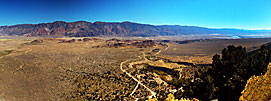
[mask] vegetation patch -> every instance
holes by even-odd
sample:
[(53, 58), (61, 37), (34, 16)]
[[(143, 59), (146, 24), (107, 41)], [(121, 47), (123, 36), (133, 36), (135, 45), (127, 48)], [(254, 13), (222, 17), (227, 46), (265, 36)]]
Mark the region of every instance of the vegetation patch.
[(15, 50), (1, 50), (0, 53), (0, 57), (6, 55), (7, 55), (14, 51)]
[(195, 79), (191, 80), (182, 80), (184, 79), (176, 80), (173, 79), (173, 81), (171, 84), (178, 88), (183, 88), (183, 90), (180, 90), (175, 93), (176, 98), (189, 97), (193, 97), (197, 98), (201, 100), (212, 100), (210, 99), (227, 100), (231, 101), (234, 100), (238, 100), (241, 95), (241, 91), (245, 88), (246, 82), (251, 76), (256, 75), (261, 75), (261, 73), (265, 73), (267, 69), (267, 66), (270, 60), (270, 48), (264, 45), (258, 50), (252, 54), (247, 53), (245, 48), (241, 47), (242, 46), (236, 47), (231, 45), (222, 50), (222, 57), (219, 55), (213, 55), (213, 61), (212, 66), (203, 66), (199, 68), (198, 73), (195, 74)]

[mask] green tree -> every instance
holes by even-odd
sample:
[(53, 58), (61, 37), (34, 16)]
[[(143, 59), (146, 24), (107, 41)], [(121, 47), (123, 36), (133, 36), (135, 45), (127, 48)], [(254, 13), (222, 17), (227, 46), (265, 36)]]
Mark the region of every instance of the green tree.
[(177, 98), (186, 97), (195, 97), (201, 100), (205, 100), (207, 101), (211, 99), (218, 99), (223, 101), (234, 100), (238, 100), (241, 95), (241, 92), (244, 88), (248, 79), (253, 75), (259, 75), (266, 72), (267, 66), (270, 60), (270, 46), (263, 46), (259, 49), (255, 51), (248, 53), (247, 54), (246, 49), (240, 46), (236, 47), (233, 45), (231, 45), (226, 48), (222, 50), (222, 56), (215, 54), (212, 59), (212, 66), (206, 66), (198, 67), (198, 73), (195, 74), (195, 78), (198, 78), (192, 82), (186, 79), (177, 80), (173, 80), (173, 85), (178, 88), (182, 86), (185, 92), (180, 91), (175, 94)]
[(216, 55), (213, 58), (213, 66), (214, 72), (212, 76), (214, 79), (215, 86), (218, 88), (217, 97), (221, 100), (231, 100), (238, 99), (240, 95), (240, 90), (241, 92), (243, 88), (242, 87), (246, 84), (244, 76), (244, 74), (246, 74), (248, 59), (246, 49), (240, 46), (238, 47), (233, 46), (235, 45), (231, 45), (226, 48), (222, 50), (222, 57), (220, 60), (220, 56)]
[(258, 51), (250, 56), (249, 60), (250, 70), (248, 74), (249, 74), (248, 77), (248, 78), (252, 75), (250, 74), (259, 75), (262, 73), (265, 73), (267, 70), (267, 68), (266, 68), (270, 60), (270, 54), (269, 50), (271, 49), (268, 49), (264, 44)]
[(246, 84), (246, 81), (253, 75), (259, 75), (266, 72), (267, 66), (269, 62), (270, 56), (270, 49), (269, 49), (265, 46), (263, 46), (258, 50), (254, 53), (250, 55), (246, 52), (246, 49), (240, 46), (236, 47), (233, 45), (231, 45), (226, 48), (222, 50), (222, 57), (221, 59), (219, 55), (214, 55), (213, 57), (213, 61), (212, 66), (214, 71), (215, 72), (211, 73), (214, 80), (213, 84), (214, 83), (217, 89), (217, 98), (220, 100), (238, 100), (238, 97), (242, 94), (240, 93)]

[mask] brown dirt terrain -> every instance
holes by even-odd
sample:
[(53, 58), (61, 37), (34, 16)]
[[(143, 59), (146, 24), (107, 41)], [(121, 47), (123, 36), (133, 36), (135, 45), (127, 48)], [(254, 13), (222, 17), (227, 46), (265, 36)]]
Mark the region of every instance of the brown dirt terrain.
[[(88, 88), (88, 90), (92, 90), (95, 88), (100, 91), (98, 92), (95, 90), (91, 91), (93, 96), (86, 96), (89, 97), (95, 97), (95, 95), (103, 94), (108, 96), (100, 97), (105, 99), (106, 98), (119, 97), (119, 99), (129, 94), (128, 91), (132, 91), (133, 88), (136, 84), (133, 85), (133, 81), (125, 77), (119, 69), (119, 64), (127, 59), (135, 58), (139, 55), (141, 48), (124, 48), (92, 48), (93, 44), (94, 45), (100, 44), (93, 41), (91, 41), (84, 43), (59, 43), (59, 40), (51, 40), (47, 39), (42, 41), (32, 41), (32, 43), (26, 45), (15, 51), (23, 51), (21, 52), (14, 52), (4, 56), (0, 58), (0, 98), (7, 100), (46, 100), (67, 99), (71, 99), (81, 97), (78, 93), (82, 87), (84, 88), (85, 86), (80, 86), (81, 82), (78, 79), (87, 77), (85, 75), (89, 75), (88, 77), (91, 77), (93, 83), (89, 83), (97, 86), (88, 86), (94, 88)], [(116, 92), (116, 96), (109, 96), (109, 94), (103, 92)], [(117, 93), (120, 92), (125, 91), (126, 88), (127, 94), (125, 95), (121, 93), (118, 96)], [(115, 79), (112, 80), (106, 79), (113, 76)], [(106, 75), (110, 71), (110, 75)], [(86, 97), (82, 98), (85, 99)]]
[(257, 38), (255, 39), (238, 39), (218, 40), (220, 39), (214, 40), (207, 40), (199, 42), (194, 42), (187, 44), (179, 44), (173, 43), (168, 50), (160, 53), (159, 55), (165, 58), (167, 58), (173, 61), (192, 62), (198, 64), (210, 64), (211, 62), (212, 56), (216, 54), (221, 54), (221, 51), (229, 45), (233, 45), (246, 47), (247, 51), (251, 51), (257, 49), (262, 45), (267, 43), (271, 41), (271, 38)]
[[(156, 48), (160, 46), (152, 41), (136, 40), (138, 41), (128, 41), (138, 43), (132, 46), (128, 45), (116, 48), (106, 47), (100, 47), (92, 48), (95, 46), (101, 46), (111, 43), (117, 43), (120, 41), (115, 39), (107, 41), (95, 38), (71, 39), (59, 39), (45, 38), (43, 39), (38, 39), (31, 41), (20, 41), (19, 46), (14, 48), (13, 51), (8, 54), (3, 55), (0, 60), (0, 66), (1, 70), (0, 79), (1, 84), (0, 85), (0, 98), (8, 100), (50, 100), (61, 99), (66, 100), (73, 99), (77, 100), (88, 99), (126, 99), (128, 100), (132, 98), (129, 95), (136, 84), (119, 69), (119, 64), (123, 61), (135, 58), (144, 50), (148, 51), (150, 47)], [(18, 39), (8, 39), (11, 40), (15, 41)], [(8, 48), (7, 42), (4, 42)], [(143, 48), (136, 48), (138, 47), (145, 47)]]
[[(134, 81), (122, 72), (119, 67), (121, 62), (131, 59), (136, 59), (142, 52), (148, 52), (157, 48), (163, 49), (164, 47), (158, 43), (151, 41), (133, 41), (138, 43), (133, 46), (126, 44), (132, 41), (126, 42), (123, 40), (112, 39), (110, 40), (103, 40), (92, 38), (86, 39), (82, 38), (74, 39), (48, 39), (38, 39), (33, 41), (29, 40), (9, 39), (10, 40), (1, 39), (0, 44), (3, 47), (0, 47), (4, 54), (0, 58), (0, 100), (11, 100), (15, 101), (20, 100), (79, 100), (87, 99), (100, 100), (133, 100), (129, 95), (136, 85), (136, 82)], [(241, 45), (247, 47), (248, 50), (252, 50), (269, 41), (271, 41), (271, 39), (265, 38), (267, 39), (251, 39), (229, 40), (211, 40), (200, 42), (195, 42), (187, 44), (182, 44), (170, 43), (170, 47), (165, 51), (163, 51), (157, 56), (169, 59), (172, 61), (179, 61), (200, 64), (205, 64), (210, 63), (210, 60), (213, 54), (218, 53), (229, 44)], [(147, 79), (142, 81), (146, 82), (147, 86), (156, 91), (163, 93), (157, 85), (147, 82), (153, 82)], [(134, 75), (141, 73), (146, 75), (149, 71), (138, 71), (131, 68), (131, 74)], [(138, 89), (135, 94), (136, 97), (147, 96), (139, 92), (144, 92), (144, 89)], [(125, 45), (114, 47), (105, 47), (112, 43), (125, 43)], [(14, 50), (11, 52), (7, 52), (4, 50)], [(124, 68), (129, 68), (126, 63)], [(151, 78), (150, 76), (146, 76), (147, 78)]]

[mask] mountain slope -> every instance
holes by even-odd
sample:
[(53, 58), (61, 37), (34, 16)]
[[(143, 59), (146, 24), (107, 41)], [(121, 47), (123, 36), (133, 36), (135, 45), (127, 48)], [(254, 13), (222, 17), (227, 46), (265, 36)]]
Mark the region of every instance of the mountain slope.
[(260, 30), (258, 31), (234, 29), (213, 29), (201, 27), (189, 26), (167, 25), (156, 26), (152, 25), (135, 23), (129, 22), (123, 22), (119, 23), (115, 22), (111, 23), (105, 22), (97, 22), (93, 23), (84, 21), (71, 22), (57, 21), (52, 23), (29, 24), (24, 24), (9, 26), (0, 26), (0, 35), (8, 35), (31, 36), (54, 37), (60, 37), (67, 36), (76, 37), (99, 36), (139, 36), (143, 37), (154, 36), (165, 36), (182, 35), (199, 34), (203, 35), (208, 34), (217, 34), (215, 33), (224, 34), (243, 34), (264, 33), (271, 33), (270, 29), (265, 31)]

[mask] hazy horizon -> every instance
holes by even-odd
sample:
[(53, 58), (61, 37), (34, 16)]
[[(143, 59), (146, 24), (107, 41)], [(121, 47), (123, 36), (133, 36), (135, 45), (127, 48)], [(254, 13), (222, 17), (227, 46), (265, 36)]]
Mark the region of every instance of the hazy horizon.
[[(187, 26), (200, 27), (214, 29), (233, 29), (248, 30), (253, 30), (251, 31), (256, 30), (271, 30), (271, 28), (261, 28), (249, 29), (241, 28), (237, 28), (227, 27), (229, 28), (225, 27), (210, 27), (191, 25), (184, 25), (168, 24), (157, 24), (141, 23), (133, 21), (123, 21), (119, 22), (115, 21), (109, 22), (111, 21), (95, 21), (91, 22), (91, 21), (85, 21), (87, 22), (93, 23), (98, 22), (114, 23), (130, 22), (133, 23), (144, 24), (158, 26), (168, 25), (171, 26)], [(0, 25), (1, 26), (12, 26), (16, 25), (29, 24), (37, 24), (48, 23), (52, 23), (57, 21), (61, 21), (63, 20), (58, 20), (54, 21), (46, 22), (30, 23), (22, 23), (7, 25)], [(63, 21), (69, 23), (72, 22), (84, 21), (86, 20), (78, 20), (74, 21)]]

